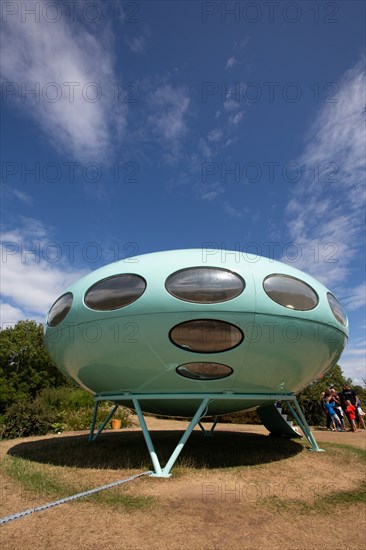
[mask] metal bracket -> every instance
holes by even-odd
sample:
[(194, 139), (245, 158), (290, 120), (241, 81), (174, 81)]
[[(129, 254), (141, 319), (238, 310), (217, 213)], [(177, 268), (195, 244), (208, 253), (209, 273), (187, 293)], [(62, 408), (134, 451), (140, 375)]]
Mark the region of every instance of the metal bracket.
[(214, 419), (214, 421), (210, 430), (206, 430), (206, 429), (200, 421), (198, 423), (199, 426), (203, 432), (205, 437), (212, 437), (213, 435), (214, 430), (220, 418), (221, 417), (217, 416)]

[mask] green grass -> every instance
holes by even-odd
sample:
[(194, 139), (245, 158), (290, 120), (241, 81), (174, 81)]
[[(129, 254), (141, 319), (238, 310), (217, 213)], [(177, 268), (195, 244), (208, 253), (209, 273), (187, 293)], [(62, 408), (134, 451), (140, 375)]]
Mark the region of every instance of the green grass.
[(330, 514), (334, 511), (335, 507), (346, 507), (357, 504), (361, 504), (366, 502), (366, 482), (362, 481), (357, 488), (347, 491), (334, 491), (330, 494), (318, 498), (312, 503), (306, 502), (299, 499), (283, 499), (275, 495), (261, 499), (259, 503), (265, 507), (277, 513), (286, 513), (290, 512), (296, 514), (305, 515), (319, 513), (326, 514)]
[(58, 498), (62, 498), (69, 495), (74, 488), (68, 484), (60, 483), (55, 476), (46, 471), (46, 467), (41, 467), (35, 463), (19, 458), (9, 458), (7, 457), (2, 464), (3, 473), (17, 482), (27, 491), (44, 496), (55, 496)]
[[(351, 490), (332, 490), (332, 492), (325, 495), (319, 496), (312, 502), (306, 502), (297, 498), (282, 498), (276, 495), (260, 499), (260, 504), (269, 509), (278, 513), (285, 512), (297, 513), (303, 515), (318, 513), (331, 514), (335, 507), (345, 507), (366, 502), (366, 481), (361, 481), (358, 486)], [(351, 464), (353, 468), (365, 469), (366, 451), (350, 445), (334, 443), (322, 443), (322, 446), (327, 452), (332, 454), (332, 458), (335, 459), (346, 468)]]
[[(1, 466), (2, 473), (9, 477), (21, 485), (24, 490), (36, 497), (40, 496), (50, 498), (54, 500), (66, 497), (93, 488), (82, 483), (82, 481), (77, 483), (61, 482), (57, 479), (57, 471), (47, 471), (47, 466), (37, 464), (21, 458), (13, 457), (12, 458), (6, 457)], [(123, 508), (130, 511), (149, 508), (153, 505), (154, 499), (149, 496), (133, 495), (125, 493), (121, 487), (117, 487), (110, 489), (104, 490), (88, 497), (82, 498), (77, 502), (84, 502), (89, 501), (103, 506)]]

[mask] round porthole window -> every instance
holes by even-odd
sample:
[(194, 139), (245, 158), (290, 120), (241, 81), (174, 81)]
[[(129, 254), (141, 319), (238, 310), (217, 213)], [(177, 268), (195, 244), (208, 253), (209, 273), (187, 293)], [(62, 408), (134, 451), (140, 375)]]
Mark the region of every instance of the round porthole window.
[(134, 274), (122, 274), (106, 278), (98, 282), (88, 289), (85, 295), (84, 301), (87, 306), (92, 309), (102, 311), (114, 310), (129, 305), (138, 299), (144, 292), (146, 288), (146, 282), (141, 276)]
[(328, 292), (327, 295), (328, 302), (332, 311), (333, 315), (334, 315), (338, 322), (345, 326), (347, 323), (347, 317), (345, 312), (339, 301), (335, 298), (335, 296)]
[(245, 282), (239, 275), (225, 269), (212, 267), (194, 267), (181, 270), (174, 273), (167, 278), (165, 286), (168, 292), (173, 296), (181, 300), (190, 302), (206, 304), (223, 302), (235, 298), (242, 293), (245, 287)]
[(225, 365), (219, 363), (205, 362), (196, 362), (194, 363), (188, 363), (181, 365), (177, 367), (176, 372), (180, 375), (186, 378), (197, 380), (216, 380), (230, 376), (234, 370), (232, 368)]
[(170, 332), (170, 338), (173, 343), (184, 350), (201, 353), (213, 353), (226, 351), (236, 347), (242, 342), (244, 336), (241, 330), (233, 324), (219, 320), (205, 319), (200, 319), (185, 322), (175, 326)]
[(73, 300), (73, 295), (69, 292), (60, 297), (53, 305), (50, 309), (48, 316), (47, 323), (50, 327), (54, 327), (63, 321), (71, 308)]
[(287, 275), (276, 274), (267, 276), (263, 283), (263, 287), (268, 296), (277, 303), (289, 309), (304, 311), (314, 309), (318, 303), (318, 297), (315, 291), (306, 283), (298, 279)]

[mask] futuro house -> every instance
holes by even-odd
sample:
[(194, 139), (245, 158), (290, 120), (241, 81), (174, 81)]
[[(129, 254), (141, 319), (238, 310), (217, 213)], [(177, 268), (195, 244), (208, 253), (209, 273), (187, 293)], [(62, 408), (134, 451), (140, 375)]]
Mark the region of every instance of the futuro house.
[[(185, 433), (187, 439), (193, 428), (203, 416), (218, 416), (234, 411), (256, 408), (263, 422), (271, 432), (290, 436), (297, 435), (276, 403), (284, 399), (314, 450), (319, 450), (294, 395), (338, 362), (349, 333), (347, 318), (337, 298), (318, 281), (291, 266), (263, 257), (243, 255), (233, 251), (207, 251), (199, 249), (190, 249), (147, 254), (112, 263), (85, 276), (66, 290), (53, 305), (48, 313), (45, 340), (49, 354), (60, 370), (94, 395), (96, 404), (90, 438), (94, 441), (119, 405), (136, 409), (154, 465), (156, 475), (168, 475), (176, 457), (171, 457), (172, 463), (161, 469), (141, 411), (169, 415), (193, 417)], [(115, 407), (97, 434), (93, 436), (97, 405), (102, 400), (114, 401)]]

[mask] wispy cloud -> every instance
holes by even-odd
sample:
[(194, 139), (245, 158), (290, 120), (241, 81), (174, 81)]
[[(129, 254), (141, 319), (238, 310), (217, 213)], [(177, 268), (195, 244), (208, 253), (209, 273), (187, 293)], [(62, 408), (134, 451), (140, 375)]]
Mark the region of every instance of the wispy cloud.
[(176, 87), (170, 84), (162, 84), (151, 95), (149, 104), (150, 112), (147, 119), (148, 125), (152, 133), (164, 149), (164, 158), (167, 163), (173, 164), (177, 162), (181, 157), (183, 142), (188, 132), (187, 119), (189, 112), (190, 99), (186, 89), (180, 86)]
[(227, 61), (225, 68), (227, 70), (232, 68), (238, 61), (235, 57), (236, 56), (231, 56)]
[(366, 283), (363, 283), (355, 287), (347, 288), (343, 289), (342, 294), (342, 303), (347, 311), (353, 311), (360, 308), (364, 308), (366, 304)]
[(230, 203), (225, 202), (224, 205), (224, 209), (225, 211), (230, 217), (235, 218), (241, 218), (243, 214), (243, 212), (229, 204)]
[[(13, 15), (2, 26), (1, 40), (2, 52), (2, 80), (9, 83), (15, 93), (13, 103), (20, 106), (40, 127), (54, 146), (81, 161), (103, 161), (108, 155), (115, 140), (123, 134), (126, 124), (126, 105), (116, 99), (117, 95), (112, 88), (117, 79), (114, 69), (113, 46), (113, 38), (107, 27), (95, 35), (75, 20), (69, 25), (64, 18), (52, 23), (42, 18), (38, 21), (31, 17), (22, 22), (20, 7), (17, 15)], [(29, 1), (28, 6), (30, 11), (38, 2)], [(34, 94), (30, 93), (26, 94), (26, 90), (35, 90)], [(40, 0), (42, 4), (48, 4), (44, 0)]]
[[(365, 78), (363, 62), (359, 62), (343, 76), (338, 85), (339, 92), (335, 103), (327, 103), (318, 113), (307, 134), (304, 151), (298, 161), (303, 167), (303, 178), (294, 188), (287, 206), (287, 225), (291, 238), (301, 248), (302, 254), (295, 266), (310, 272), (329, 287), (342, 285), (348, 278), (351, 268), (351, 262), (363, 245), (364, 225), (365, 171), (365, 130), (364, 119), (365, 97)], [(350, 297), (349, 302), (352, 308), (355, 304)], [(360, 292), (358, 286), (354, 292)]]
[(2, 198), (4, 199), (8, 199), (12, 200), (15, 199), (19, 201), (24, 204), (29, 206), (33, 204), (33, 199), (31, 195), (14, 187), (13, 188), (7, 187), (4, 186), (2, 192)]
[(132, 52), (138, 54), (144, 53), (146, 50), (146, 41), (145, 37), (141, 36), (137, 36), (137, 37), (130, 38), (126, 38), (126, 43), (129, 47)]
[(209, 133), (207, 137), (209, 141), (216, 142), (220, 141), (222, 138), (224, 133), (222, 129), (220, 128), (216, 128), (209, 132)]

